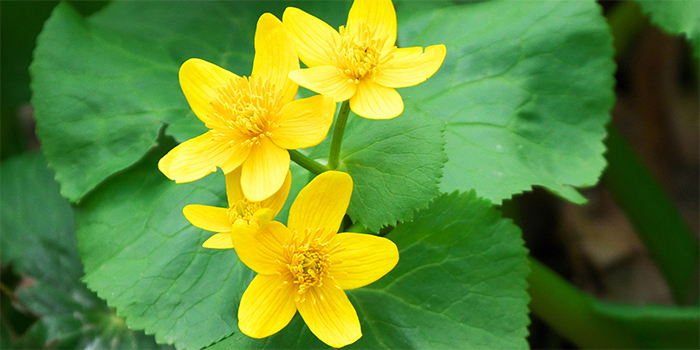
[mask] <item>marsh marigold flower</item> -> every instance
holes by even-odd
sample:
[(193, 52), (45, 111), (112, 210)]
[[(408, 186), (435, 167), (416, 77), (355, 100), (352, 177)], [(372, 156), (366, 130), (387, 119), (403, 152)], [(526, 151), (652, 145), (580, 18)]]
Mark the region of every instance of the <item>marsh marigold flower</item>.
[(247, 199), (243, 193), (240, 183), (241, 172), (239, 168), (226, 175), (226, 189), (228, 201), (228, 208), (215, 207), (204, 205), (188, 205), (184, 207), (183, 213), (193, 226), (209, 231), (218, 232), (203, 243), (203, 247), (214, 249), (230, 249), (234, 247), (230, 236), (242, 228), (257, 232), (276, 217), (283, 206), (289, 193), (291, 185), (291, 173), (288, 171), (282, 186), (276, 193), (261, 202), (254, 202)]
[(282, 23), (274, 15), (267, 13), (260, 16), (255, 35), (255, 55), (251, 77), (241, 77), (211, 63), (198, 59), (190, 59), (181, 66), (179, 74), (180, 84), (187, 100), (196, 115), (210, 130), (204, 134), (178, 145), (160, 160), (159, 169), (169, 178), (179, 183), (197, 180), (221, 167), (225, 175), (240, 167), (242, 192), (252, 201), (261, 201), (275, 193), (282, 186), (290, 164), (290, 157), (287, 150), (314, 146), (324, 139), (332, 123), (336, 105), (332, 99), (320, 95), (294, 101), (299, 86), (288, 78), (289, 72), (299, 68), (299, 61), (292, 41)]
[(340, 347), (353, 343), (362, 336), (357, 313), (343, 290), (358, 288), (374, 282), (386, 274), (397, 264), (399, 257), (397, 246), (390, 239), (366, 234), (348, 233), (336, 233), (347, 209), (352, 192), (352, 178), (346, 173), (330, 171), (319, 175), (300, 192), (290, 209), (288, 227), (276, 221), (269, 222), (258, 234), (251, 230), (231, 236), (240, 260), (258, 274), (252, 281), (242, 296), (238, 315), (239, 327), (244, 334), (256, 338), (267, 337), (279, 331), (287, 325), (298, 310), (308, 327), (321, 340), (332, 347)]
[(433, 75), (441, 65), (446, 55), (446, 46), (441, 44), (427, 47), (424, 52), (422, 47), (400, 48), (395, 47), (397, 31), (396, 14), (391, 0), (355, 0), (349, 13), (346, 27), (341, 26), (338, 32), (321, 20), (299, 9), (291, 7), (286, 9), (283, 15), (283, 22), (294, 40), (300, 59), (310, 68), (291, 71), (290, 78), (298, 84), (316, 92), (333, 97), (334, 101), (344, 101), (349, 99), (351, 109), (360, 116), (371, 119), (391, 119), (402, 113), (404, 107), (403, 100), (395, 88), (414, 86), (424, 81)]

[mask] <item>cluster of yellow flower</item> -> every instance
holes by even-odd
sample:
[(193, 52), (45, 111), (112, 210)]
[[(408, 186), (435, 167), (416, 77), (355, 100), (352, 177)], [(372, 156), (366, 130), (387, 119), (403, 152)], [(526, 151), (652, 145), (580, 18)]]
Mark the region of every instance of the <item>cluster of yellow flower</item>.
[[(366, 234), (337, 233), (350, 201), (353, 187), (352, 178), (344, 172), (328, 171), (320, 174), (300, 192), (290, 209), (287, 226), (273, 220), (284, 204), (291, 185), (289, 150), (315, 146), (325, 138), (333, 121), (337, 102), (345, 100), (356, 114), (369, 119), (386, 119), (398, 116), (403, 110), (403, 100), (394, 88), (415, 85), (425, 80), (437, 71), (445, 57), (445, 45), (396, 49), (396, 13), (390, 0), (376, 1), (355, 0), (349, 14), (347, 25), (336, 31), (324, 22), (296, 8), (287, 8), (281, 21), (269, 12), (260, 16), (255, 35), (255, 56), (251, 77), (241, 77), (211, 63), (198, 59), (190, 59), (183, 64), (179, 74), (182, 90), (195, 114), (211, 130), (179, 145), (159, 160), (159, 168), (169, 178), (179, 183), (197, 180), (221, 167), (225, 175), (229, 208), (221, 208), (202, 205), (187, 205), (183, 214), (194, 226), (216, 233), (203, 244), (204, 248), (235, 249), (241, 261), (257, 273), (243, 295), (239, 309), (239, 328), (246, 335), (256, 338), (268, 337), (287, 325), (298, 310), (311, 331), (322, 341), (336, 348), (351, 344), (362, 336), (356, 311), (343, 290), (362, 287), (381, 278), (397, 264), (399, 258), (397, 246), (386, 238)], [(321, 94), (309, 98), (295, 99), (299, 84)], [(300, 70), (299, 58), (310, 68)]]

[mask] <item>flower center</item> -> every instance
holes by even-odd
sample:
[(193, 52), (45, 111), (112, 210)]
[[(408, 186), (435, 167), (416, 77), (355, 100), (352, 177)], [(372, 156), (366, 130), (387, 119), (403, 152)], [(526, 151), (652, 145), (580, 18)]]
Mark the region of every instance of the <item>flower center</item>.
[(238, 143), (250, 147), (259, 144), (262, 138), (272, 136), (272, 132), (279, 126), (275, 121), (284, 104), (281, 91), (267, 79), (259, 77), (237, 77), (232, 79), (225, 85), (218, 89), (218, 95), (212, 99), (211, 103), (214, 113), (209, 116), (211, 121), (207, 125), (217, 141), (227, 142), (232, 146)]
[(245, 220), (249, 224), (253, 217), (253, 216), (261, 207), (260, 203), (256, 202), (251, 202), (246, 199), (242, 199), (237, 201), (229, 208), (228, 213), (229, 220), (233, 224), (238, 220)]
[(324, 277), (329, 277), (328, 269), (331, 265), (331, 256), (329, 246), (329, 242), (324, 242), (321, 238), (317, 238), (307, 243), (292, 243), (284, 247), (286, 251), (290, 253), (287, 266), (292, 276), (293, 283), (297, 285), (298, 291), (297, 301), (303, 302), (305, 299), (304, 294), (309, 288), (322, 286)]
[(341, 38), (335, 55), (331, 55), (334, 64), (342, 70), (350, 83), (359, 84), (360, 80), (365, 78), (369, 79), (373, 79), (375, 75), (380, 74), (381, 64), (391, 57), (391, 54), (395, 48), (385, 52), (380, 51), (384, 45), (386, 38), (374, 38), (369, 28), (365, 23), (361, 23), (357, 33), (350, 33), (345, 27), (341, 26), (339, 30)]

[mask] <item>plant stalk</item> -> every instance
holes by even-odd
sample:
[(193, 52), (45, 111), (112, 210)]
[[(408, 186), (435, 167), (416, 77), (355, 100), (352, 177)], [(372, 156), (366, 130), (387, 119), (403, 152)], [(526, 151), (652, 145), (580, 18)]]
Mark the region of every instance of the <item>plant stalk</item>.
[(293, 161), (307, 170), (316, 175), (329, 170), (327, 167), (309, 158), (296, 150), (288, 150), (290, 155), (291, 160)]
[(343, 137), (350, 109), (348, 100), (342, 102), (338, 116), (336, 122), (332, 139), (329, 157), (328, 169), (334, 170), (338, 167), (339, 163), (339, 156)]

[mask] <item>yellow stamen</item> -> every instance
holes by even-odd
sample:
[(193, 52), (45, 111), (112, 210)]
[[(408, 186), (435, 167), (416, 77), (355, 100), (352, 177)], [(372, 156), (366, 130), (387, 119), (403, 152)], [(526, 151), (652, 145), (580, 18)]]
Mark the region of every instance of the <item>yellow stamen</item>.
[(261, 207), (260, 203), (256, 202), (251, 202), (244, 198), (235, 202), (228, 210), (228, 216), (231, 223), (234, 224), (236, 221), (241, 219), (246, 221), (249, 225), (252, 219), (254, 215)]
[[(332, 278), (329, 274), (328, 269), (331, 265), (331, 258), (329, 242), (317, 236), (308, 242), (299, 242), (296, 233), (290, 244), (284, 246), (288, 258), (286, 266), (289, 270), (291, 274), (293, 283), (297, 285), (297, 290), (298, 294), (296, 300), (302, 303), (306, 298), (305, 293), (309, 288), (322, 286), (324, 278)], [(310, 229), (306, 229), (307, 233), (314, 231)]]
[(279, 127), (275, 122), (284, 103), (281, 91), (267, 79), (259, 77), (239, 77), (231, 79), (226, 85), (218, 89), (218, 95), (210, 102), (214, 113), (209, 116), (212, 121), (206, 124), (217, 141), (227, 142), (232, 146), (238, 143), (251, 147), (259, 143), (262, 138), (271, 137), (274, 130)]
[(382, 64), (390, 60), (396, 47), (384, 52), (379, 51), (383, 48), (386, 38), (374, 38), (369, 27), (365, 23), (361, 23), (358, 33), (350, 33), (345, 27), (341, 26), (339, 30), (341, 39), (339, 43), (336, 43), (336, 51), (328, 55), (332, 58), (334, 64), (339, 68), (348, 79), (348, 83), (358, 84), (363, 79), (374, 79), (375, 75), (380, 74)]

